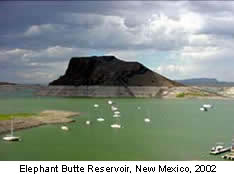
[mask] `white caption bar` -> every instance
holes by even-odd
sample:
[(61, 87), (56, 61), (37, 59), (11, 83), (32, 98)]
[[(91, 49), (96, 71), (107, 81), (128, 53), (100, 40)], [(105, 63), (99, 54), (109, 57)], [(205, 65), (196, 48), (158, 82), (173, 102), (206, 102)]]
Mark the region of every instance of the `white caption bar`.
[(75, 161), (71, 162), (63, 161), (51, 161), (47, 162), (39, 161), (16, 161), (8, 162), (2, 161), (0, 164), (0, 174), (73, 174), (77, 173), (90, 174), (108, 174), (112, 173), (121, 174), (138, 174), (149, 173), (160, 174), (158, 173), (167, 174), (177, 174), (175, 173), (184, 174), (196, 174), (200, 173), (204, 174), (208, 173), (223, 174), (234, 174), (234, 162), (230, 161), (149, 161), (137, 162), (125, 161), (94, 161), (96, 162), (88, 161)]

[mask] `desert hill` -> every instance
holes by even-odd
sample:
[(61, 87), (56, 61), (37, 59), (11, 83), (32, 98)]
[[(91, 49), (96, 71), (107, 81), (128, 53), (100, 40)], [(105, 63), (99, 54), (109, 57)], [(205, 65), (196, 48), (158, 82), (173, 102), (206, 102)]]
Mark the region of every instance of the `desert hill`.
[(72, 86), (80, 86), (85, 85), (90, 86), (94, 85), (113, 86), (165, 86), (170, 87), (177, 86), (181, 86), (181, 84), (177, 82), (168, 79), (155, 72), (154, 72), (143, 65), (137, 62), (127, 62), (119, 59), (114, 56), (94, 56), (92, 57), (73, 57), (70, 61), (67, 69), (64, 75), (53, 81), (48, 85)]

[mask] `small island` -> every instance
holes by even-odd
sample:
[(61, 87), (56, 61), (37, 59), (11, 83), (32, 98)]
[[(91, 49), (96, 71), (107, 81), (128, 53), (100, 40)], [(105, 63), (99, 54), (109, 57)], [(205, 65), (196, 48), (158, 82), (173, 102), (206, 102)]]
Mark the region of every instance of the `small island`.
[(5, 114), (1, 115), (0, 126), (0, 134), (6, 133), (10, 132), (11, 128), (11, 120), (13, 117), (14, 121), (14, 130), (19, 130), (29, 128), (36, 127), (47, 124), (69, 123), (74, 121), (75, 120), (70, 117), (78, 116), (79, 114), (80, 113), (65, 111), (49, 110), (45, 110), (37, 114), (24, 113), (12, 114)]

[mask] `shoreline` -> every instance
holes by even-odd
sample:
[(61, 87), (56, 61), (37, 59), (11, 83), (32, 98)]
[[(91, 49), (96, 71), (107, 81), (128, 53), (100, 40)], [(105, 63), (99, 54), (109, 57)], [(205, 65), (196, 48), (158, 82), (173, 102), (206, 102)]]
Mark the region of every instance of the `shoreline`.
[(234, 99), (234, 87), (227, 87), (191, 86), (172, 87), (160, 86), (159, 87), (155, 86), (95, 86), (51, 86), (29, 85), (0, 85), (0, 92), (4, 93), (7, 92), (15, 92), (27, 90), (31, 91), (33, 96), (44, 97), (42, 96), (55, 97), (68, 97), (91, 98), (136, 98), (134, 99), (141, 98), (148, 98), (171, 99), (219, 99), (230, 100)]
[(200, 100), (204, 99), (213, 100), (234, 100), (234, 98), (232, 97), (225, 97), (213, 96), (199, 97), (187, 96), (182, 98), (178, 97), (173, 97), (165, 96), (167, 97), (158, 98), (161, 99), (165, 99), (165, 100), (169, 99), (182, 100), (193, 99), (197, 100), (196, 99)]
[[(37, 115), (33, 115), (29, 117), (25, 118), (19, 117), (21, 118), (15, 118), (14, 121), (14, 131), (22, 130), (23, 129), (27, 129), (35, 127), (37, 127), (48, 124), (52, 124), (69, 123), (76, 121), (70, 117), (72, 117), (80, 115), (80, 113), (76, 112), (63, 111), (55, 110), (44, 110)], [(0, 122), (0, 135), (7, 133), (9, 133), (11, 130), (11, 120), (3, 120), (1, 121)]]
[(73, 97), (108, 98), (126, 98), (124, 97), (131, 98), (148, 98), (171, 99), (192, 99), (190, 98), (199, 99), (234, 99), (234, 87), (232, 91), (231, 88), (213, 88), (206, 87), (206, 88), (194, 86), (169, 87), (161, 86), (162, 87), (150, 86), (131, 86), (127, 87), (121, 86), (49, 86), (37, 91), (35, 94), (38, 96), (64, 97)]

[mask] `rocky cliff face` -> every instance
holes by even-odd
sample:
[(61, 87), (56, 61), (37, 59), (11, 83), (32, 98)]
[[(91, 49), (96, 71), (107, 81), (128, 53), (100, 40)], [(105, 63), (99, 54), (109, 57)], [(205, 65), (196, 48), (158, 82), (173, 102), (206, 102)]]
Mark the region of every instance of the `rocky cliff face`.
[(128, 62), (120, 60), (113, 56), (102, 56), (98, 57), (94, 56), (92, 57), (73, 57), (70, 62), (65, 74), (49, 84), (50, 85), (69, 85), (73, 86), (88, 85), (93, 85), (116, 86), (166, 86), (170, 87), (175, 86), (182, 86), (178, 83), (170, 80), (152, 71), (141, 64), (137, 62)]

